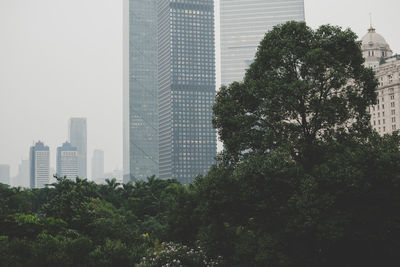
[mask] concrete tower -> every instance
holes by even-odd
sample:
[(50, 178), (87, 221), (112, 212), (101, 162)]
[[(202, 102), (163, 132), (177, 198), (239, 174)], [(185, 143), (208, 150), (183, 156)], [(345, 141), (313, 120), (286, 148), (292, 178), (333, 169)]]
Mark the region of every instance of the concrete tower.
[(35, 145), (30, 148), (30, 188), (41, 188), (45, 187), (45, 185), (49, 183), (49, 166), (50, 154), (49, 147), (44, 145), (44, 143), (39, 141)]
[(69, 141), (73, 147), (77, 147), (78, 167), (78, 176), (81, 178), (87, 178), (87, 122), (86, 118), (71, 118), (69, 122)]
[(60, 177), (66, 177), (70, 179), (75, 179), (78, 175), (78, 155), (77, 148), (72, 146), (70, 142), (65, 142), (62, 146), (57, 148), (57, 168), (56, 172), (59, 178)]
[(159, 31), (159, 56), (158, 60), (159, 66), (158, 82), (159, 88), (159, 174), (162, 179), (175, 178), (183, 183), (190, 183), (198, 174), (205, 174), (213, 163), (216, 155), (216, 132), (212, 125), (212, 108), (215, 98), (215, 55), (214, 24), (214, 0), (160, 0), (158, 9)]

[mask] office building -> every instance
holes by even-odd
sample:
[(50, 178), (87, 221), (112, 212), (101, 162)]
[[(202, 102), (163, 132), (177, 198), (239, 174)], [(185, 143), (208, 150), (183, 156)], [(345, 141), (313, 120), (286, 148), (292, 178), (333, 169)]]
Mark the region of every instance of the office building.
[(253, 61), (260, 42), (268, 31), (272, 29), (273, 26), (284, 23), (288, 21), (305, 21), (304, 0), (275, 0), (271, 1), (261, 0), (220, 0), (220, 31), (221, 53), (221, 84), (228, 85), (235, 81), (239, 82), (243, 80), (245, 72)]
[(158, 7), (159, 35), (158, 81), (159, 85), (159, 177), (163, 179), (174, 178), (183, 183), (190, 183), (198, 174), (205, 174), (214, 162), (216, 154), (216, 132), (212, 125), (212, 108), (215, 98), (215, 51), (214, 28), (214, 0), (161, 0)]
[(73, 147), (77, 147), (78, 167), (78, 177), (83, 178), (87, 178), (87, 123), (86, 118), (71, 118), (69, 122), (69, 141)]
[(104, 179), (104, 152), (101, 150), (94, 150), (92, 160), (92, 173), (91, 177), (93, 181), (97, 183), (101, 183)]
[(376, 72), (376, 77), (379, 83), (376, 93), (377, 93), (377, 104), (370, 107), (369, 111), (371, 115), (371, 125), (380, 135), (389, 134), (400, 129), (400, 55), (394, 55), (389, 45), (386, 41), (371, 25), (367, 33), (362, 39), (362, 52), (365, 59), (365, 66), (372, 68)]
[(78, 175), (78, 155), (77, 148), (72, 146), (70, 142), (65, 142), (62, 146), (57, 148), (57, 168), (56, 173), (58, 177), (65, 177), (71, 179), (75, 179)]
[(30, 187), (29, 167), (29, 160), (22, 160), (18, 167), (18, 174), (13, 178), (12, 185), (15, 187), (21, 187), (26, 188)]
[(0, 183), (10, 185), (10, 167), (9, 165), (1, 164), (0, 165)]
[(39, 141), (35, 145), (30, 148), (30, 188), (41, 188), (45, 187), (45, 185), (49, 184), (49, 163), (50, 157), (49, 159), (50, 154), (49, 147), (44, 145), (44, 143)]
[(124, 182), (143, 180), (152, 175), (158, 175), (158, 136), (157, 65), (157, 0), (124, 0), (124, 80), (123, 84), (124, 90), (123, 116), (124, 148), (123, 156)]

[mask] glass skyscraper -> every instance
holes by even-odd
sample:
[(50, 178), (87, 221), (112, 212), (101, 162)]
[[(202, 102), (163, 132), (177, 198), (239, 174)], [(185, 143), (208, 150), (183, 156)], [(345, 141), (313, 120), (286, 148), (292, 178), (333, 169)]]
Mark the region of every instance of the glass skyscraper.
[(71, 118), (69, 122), (69, 141), (71, 145), (77, 148), (78, 166), (78, 177), (83, 178), (87, 178), (87, 122), (86, 118)]
[(159, 30), (158, 40), (159, 46), (158, 74), (159, 90), (159, 175), (161, 179), (175, 178), (183, 183), (190, 183), (198, 174), (205, 174), (213, 163), (216, 155), (216, 132), (212, 125), (212, 108), (215, 98), (215, 56), (214, 23), (214, 0), (160, 0), (158, 10)]
[(221, 83), (227, 85), (235, 81), (242, 81), (244, 77), (245, 72), (253, 61), (255, 55), (259, 44), (267, 31), (271, 30), (273, 26), (290, 21), (304, 21), (305, 17), (304, 12), (304, 0), (220, 0), (221, 46)]
[(158, 175), (158, 102), (157, 97), (158, 93), (157, 80), (157, 0), (124, 0), (124, 91), (123, 95), (124, 99), (124, 156), (124, 182), (142, 180), (153, 175)]

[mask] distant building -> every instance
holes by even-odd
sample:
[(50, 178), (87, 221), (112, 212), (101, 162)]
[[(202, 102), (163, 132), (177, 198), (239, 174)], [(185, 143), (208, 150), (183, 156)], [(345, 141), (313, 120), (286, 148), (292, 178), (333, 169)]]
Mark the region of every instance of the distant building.
[(18, 175), (13, 178), (12, 185), (16, 187), (21, 187), (26, 188), (30, 187), (29, 165), (29, 160), (22, 160), (18, 168)]
[(382, 36), (376, 33), (375, 29), (371, 26), (367, 33), (362, 39), (362, 52), (365, 59), (365, 65), (372, 68), (376, 73), (376, 77), (379, 83), (376, 93), (377, 93), (377, 104), (370, 107), (369, 111), (371, 115), (371, 125), (380, 135), (389, 134), (400, 129), (400, 55), (394, 55), (390, 47)]
[(125, 183), (127, 182), (123, 181), (123, 171), (119, 169), (116, 169), (111, 172), (105, 173), (103, 179), (99, 179), (96, 183), (102, 184), (106, 183), (105, 179), (112, 180), (114, 177), (118, 183)]
[(35, 145), (30, 148), (30, 188), (41, 188), (45, 187), (45, 185), (49, 183), (49, 163), (50, 157), (49, 159), (50, 154), (49, 147), (44, 145), (43, 143), (39, 141)]
[(78, 176), (81, 178), (87, 178), (87, 122), (86, 118), (71, 118), (69, 122), (69, 141), (71, 145), (77, 148), (78, 162)]
[(380, 65), (384, 58), (391, 57), (393, 53), (385, 39), (379, 34), (375, 32), (377, 31), (371, 25), (369, 29), (367, 34), (362, 38), (362, 52), (365, 59), (365, 65), (374, 69), (380, 68)]
[(222, 84), (227, 85), (235, 81), (239, 82), (243, 80), (245, 72), (253, 61), (260, 42), (268, 31), (272, 29), (273, 26), (284, 23), (288, 21), (305, 21), (304, 0), (276, 0), (272, 1), (258, 0), (220, 0), (220, 31), (221, 53), (221, 80)]
[(1, 164), (0, 165), (0, 183), (10, 185), (10, 167), (9, 165)]
[(216, 131), (212, 125), (212, 107), (214, 103), (216, 83), (215, 78), (215, 50), (214, 27), (214, 0), (160, 0), (158, 4), (159, 29), (158, 40), (159, 47), (158, 72), (159, 94), (158, 98), (159, 108), (159, 177), (163, 179), (174, 178), (185, 184), (192, 182), (197, 175), (206, 173), (214, 162), (216, 154)]
[(104, 175), (104, 152), (101, 150), (94, 150), (92, 160), (92, 177), (91, 177), (93, 181), (101, 183), (101, 182), (98, 181), (103, 181), (105, 176)]
[(70, 179), (75, 179), (78, 175), (78, 155), (77, 148), (73, 146), (69, 142), (65, 142), (62, 146), (57, 148), (57, 168), (56, 173), (58, 177), (66, 177)]
[(157, 97), (158, 93), (157, 76), (157, 44), (157, 6), (158, 0), (124, 0), (124, 94), (123, 112), (124, 152), (123, 156), (124, 166), (123, 165), (125, 182), (145, 179), (149, 176), (158, 175), (158, 101)]

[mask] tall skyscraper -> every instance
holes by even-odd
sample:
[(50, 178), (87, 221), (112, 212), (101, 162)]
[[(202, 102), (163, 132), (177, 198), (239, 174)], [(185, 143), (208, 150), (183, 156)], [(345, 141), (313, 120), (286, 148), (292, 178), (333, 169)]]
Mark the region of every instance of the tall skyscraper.
[(255, 55), (259, 44), (263, 38), (267, 31), (271, 30), (273, 26), (290, 21), (305, 21), (304, 8), (304, 0), (275, 0), (271, 1), (261, 0), (220, 0), (221, 52), (221, 83), (227, 85), (235, 81), (242, 82), (245, 72), (253, 61)]
[(96, 182), (97, 183), (101, 183), (104, 179), (104, 152), (101, 150), (94, 150), (92, 160), (92, 171), (91, 176), (92, 180)]
[(10, 167), (9, 165), (1, 164), (0, 165), (0, 183), (10, 185)]
[(30, 148), (30, 188), (41, 188), (45, 187), (45, 185), (49, 183), (49, 159), (50, 154), (49, 147), (44, 145), (43, 142), (38, 141), (35, 145)]
[(77, 148), (72, 146), (70, 142), (65, 142), (62, 146), (57, 148), (57, 167), (56, 174), (60, 177), (66, 177), (70, 179), (75, 179), (78, 175), (78, 157)]
[(87, 123), (86, 118), (71, 118), (69, 122), (69, 141), (71, 145), (77, 148), (78, 162), (78, 176), (81, 178), (87, 178)]
[(157, 80), (157, 0), (124, 0), (124, 81), (123, 85), (124, 89), (124, 125), (123, 129), (124, 135), (124, 182), (147, 179), (146, 178), (153, 175), (158, 175), (158, 106), (157, 97), (158, 93)]
[(18, 168), (18, 173), (16, 177), (15, 176), (12, 182), (12, 185), (16, 187), (22, 187), (26, 188), (30, 187), (29, 167), (29, 160), (22, 160)]
[(159, 176), (164, 179), (175, 178), (184, 183), (190, 183), (198, 174), (205, 174), (214, 161), (216, 154), (216, 132), (212, 125), (212, 108), (215, 98), (215, 61), (214, 18), (214, 0), (160, 0), (158, 9), (159, 23), (159, 69), (158, 79), (159, 85)]

